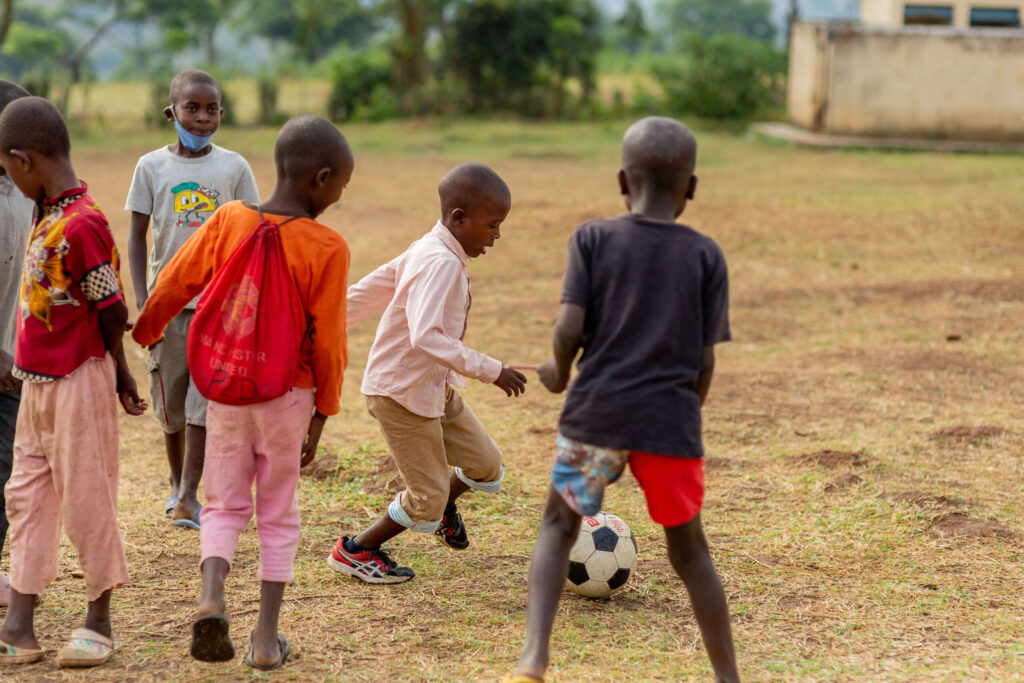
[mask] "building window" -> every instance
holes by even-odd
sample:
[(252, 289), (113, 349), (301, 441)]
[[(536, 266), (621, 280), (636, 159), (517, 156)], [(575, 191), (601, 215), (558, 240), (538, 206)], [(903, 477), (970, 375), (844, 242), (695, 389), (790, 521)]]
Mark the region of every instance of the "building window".
[(911, 5), (909, 4), (904, 6), (904, 25), (952, 25), (953, 17), (953, 10), (951, 6), (926, 5)]
[(975, 7), (970, 9), (970, 26), (975, 27), (986, 27), (1019, 28), (1021, 25), (1019, 11), (1017, 8), (989, 8)]

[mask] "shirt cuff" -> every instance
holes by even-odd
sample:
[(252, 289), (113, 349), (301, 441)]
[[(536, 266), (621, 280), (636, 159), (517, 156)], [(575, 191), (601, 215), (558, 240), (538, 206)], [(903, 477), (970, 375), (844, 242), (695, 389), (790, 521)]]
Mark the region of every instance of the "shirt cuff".
[(498, 379), (504, 367), (501, 361), (493, 358), (488, 358), (485, 362), (485, 374), (479, 378), (482, 381), (492, 383)]

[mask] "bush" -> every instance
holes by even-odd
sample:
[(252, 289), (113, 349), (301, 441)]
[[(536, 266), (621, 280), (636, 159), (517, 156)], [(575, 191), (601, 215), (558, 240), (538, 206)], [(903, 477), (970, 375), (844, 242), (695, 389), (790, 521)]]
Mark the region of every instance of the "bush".
[(167, 81), (156, 81), (151, 84), (150, 93), (150, 105), (147, 109), (144, 115), (144, 120), (146, 127), (153, 128), (160, 128), (168, 124), (166, 117), (163, 111), (169, 104), (168, 84)]
[(713, 119), (745, 119), (774, 104), (779, 76), (782, 72), (782, 57), (770, 43), (737, 35), (720, 34), (707, 38), (692, 36), (688, 43), (688, 67), (678, 67), (660, 64), (653, 67), (653, 74), (665, 92), (667, 106), (676, 114), (690, 114)]
[[(330, 65), (330, 79), (331, 89), (327, 106), (328, 117), (337, 122), (347, 121), (353, 118), (384, 118), (398, 114), (398, 100), (392, 88), (393, 62), (387, 54), (379, 52), (359, 54), (343, 49), (332, 55)], [(381, 108), (378, 113), (375, 108)]]

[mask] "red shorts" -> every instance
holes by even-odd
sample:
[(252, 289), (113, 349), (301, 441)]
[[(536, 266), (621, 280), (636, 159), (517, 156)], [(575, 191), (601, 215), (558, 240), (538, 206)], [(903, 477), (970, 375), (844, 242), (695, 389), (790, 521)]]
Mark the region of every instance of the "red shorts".
[(665, 527), (674, 527), (690, 521), (700, 512), (704, 497), (704, 473), (703, 460), (599, 447), (574, 441), (559, 434), (556, 444), (556, 453), (551, 475), (552, 484), (569, 506), (580, 515), (592, 515), (601, 509), (605, 487), (619, 479), (627, 463), (644, 492), (652, 520)]
[(632, 451), (629, 457), (630, 470), (644, 491), (650, 515), (653, 521), (665, 527), (674, 527), (690, 521), (701, 511), (705, 493), (704, 474), (704, 462), (702, 458), (685, 458)]

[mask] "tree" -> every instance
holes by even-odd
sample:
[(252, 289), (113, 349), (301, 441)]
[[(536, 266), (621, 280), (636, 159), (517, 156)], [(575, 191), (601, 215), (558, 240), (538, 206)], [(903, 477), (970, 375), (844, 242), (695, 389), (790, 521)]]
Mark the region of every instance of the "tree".
[(366, 6), (358, 0), (296, 0), (286, 3), (279, 0), (248, 0), (247, 15), (244, 25), (255, 33), (269, 39), (283, 41), (291, 45), (302, 60), (309, 64), (322, 58), (339, 43), (363, 48), (377, 31), (379, 23), (371, 7)]
[(668, 31), (675, 37), (682, 35), (685, 43), (685, 36), (698, 35), (706, 38), (722, 34), (736, 34), (770, 42), (775, 36), (775, 28), (771, 18), (771, 4), (769, 0), (663, 0), (659, 7)]
[(638, 0), (629, 0), (626, 5), (621, 16), (616, 20), (615, 25), (620, 34), (620, 42), (622, 46), (631, 56), (635, 55), (643, 44), (651, 35), (646, 23), (644, 11)]
[(13, 0), (3, 0), (0, 10), (0, 47), (2, 47), (10, 28), (13, 18), (14, 5)]

